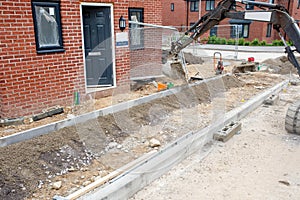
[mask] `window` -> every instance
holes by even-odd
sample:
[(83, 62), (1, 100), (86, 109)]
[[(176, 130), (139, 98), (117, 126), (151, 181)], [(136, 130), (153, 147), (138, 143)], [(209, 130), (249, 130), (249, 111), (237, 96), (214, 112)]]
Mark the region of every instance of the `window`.
[(274, 0), (269, 0), (269, 3), (274, 4)]
[(53, 1), (50, 2), (46, 1), (32, 1), (32, 7), (33, 19), (34, 23), (35, 37), (37, 53), (58, 52), (64, 52), (63, 46), (62, 35), (61, 23), (60, 12), (60, 6), (59, 2)]
[[(254, 10), (254, 5), (251, 5), (247, 4), (246, 6), (246, 10)], [(253, 1), (255, 0), (251, 0), (249, 1)]]
[(248, 38), (249, 36), (249, 24), (243, 24), (242, 27), (242, 37), (244, 38)]
[(298, 0), (297, 10), (298, 9), (300, 8), (300, 0)]
[(231, 38), (237, 38), (235, 37), (242, 38), (248, 38), (249, 36), (249, 24), (236, 24), (232, 26), (231, 27), (231, 35), (230, 33)]
[(195, 12), (199, 11), (199, 1), (191, 1), (190, 4), (190, 10), (191, 12)]
[(214, 9), (215, 5), (215, 1), (213, 0), (206, 0), (206, 9), (207, 11), (212, 10)]
[[(130, 24), (129, 26), (130, 48), (131, 50), (142, 49), (144, 48), (144, 37), (143, 26), (136, 24)], [(141, 8), (129, 8), (129, 17), (130, 21), (143, 22), (143, 9)]]
[(217, 36), (217, 26), (214, 26), (214, 27), (210, 29), (210, 36)]
[[(189, 29), (195, 25), (195, 22), (190, 22), (190, 26), (188, 27)], [(193, 32), (197, 31), (195, 30), (195, 29), (191, 31)]]
[(272, 29), (272, 25), (270, 22), (267, 26), (267, 32), (266, 37), (271, 37)]
[(171, 3), (171, 11), (174, 11), (174, 3)]

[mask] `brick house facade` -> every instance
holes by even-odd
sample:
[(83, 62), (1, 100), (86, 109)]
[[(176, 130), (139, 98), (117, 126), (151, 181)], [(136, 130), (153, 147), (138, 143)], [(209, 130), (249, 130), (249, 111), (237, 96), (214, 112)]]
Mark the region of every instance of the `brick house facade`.
[[(165, 0), (163, 4), (163, 25), (170, 25), (178, 27), (183, 26), (190, 26), (198, 20), (202, 16), (210, 10), (216, 7), (220, 0), (213, 1), (211, 0)], [(251, 41), (256, 38), (260, 40), (264, 40), (269, 43), (276, 39), (279, 39), (278, 34), (273, 30), (270, 31), (271, 25), (265, 22), (261, 22), (253, 21), (250, 23), (245, 21), (229, 19), (224, 19), (219, 25), (234, 24), (238, 24), (242, 26), (242, 34), (244, 34), (244, 30), (249, 32), (245, 32), (245, 40)], [(257, 0), (263, 2), (279, 4), (284, 5), (288, 9), (290, 14), (296, 21), (300, 21), (300, 16), (299, 14), (300, 10), (299, 5), (299, 1), (285, 0)], [(208, 32), (201, 37), (206, 37), (213, 33)], [(171, 7), (172, 3), (174, 5), (174, 9), (172, 11)], [(228, 37), (230, 37), (230, 33), (228, 33)], [(246, 24), (240, 24), (244, 22)]]
[[(139, 56), (130, 55), (130, 45), (126, 44), (128, 32), (128, 18), (130, 9), (136, 9), (142, 12), (144, 23), (162, 24), (161, 14), (162, 8), (160, 0), (50, 0), (2, 0), (0, 4), (1, 19), (0, 36), (0, 56), (1, 60), (0, 69), (0, 118), (10, 118), (34, 114), (50, 107), (59, 105), (64, 106), (74, 104), (74, 91), (79, 92), (82, 99), (89, 91), (98, 97), (112, 94), (115, 89), (129, 82), (130, 63), (135, 61), (130, 59)], [(108, 62), (110, 74), (106, 77), (111, 79), (108, 85), (99, 81), (104, 73), (100, 72), (94, 67), (91, 71), (87, 66), (94, 66), (93, 62), (104, 62), (107, 58), (112, 60)], [(102, 41), (108, 41), (109, 46), (102, 53), (100, 45), (87, 52), (89, 42), (93, 42), (91, 33), (95, 30), (91, 28), (94, 23), (98, 39)], [(119, 20), (122, 16), (126, 19), (127, 26), (123, 33), (119, 27)], [(146, 50), (141, 48), (133, 53), (143, 55)], [(105, 21), (104, 25), (99, 25), (97, 20)], [(110, 56), (103, 56), (98, 59), (93, 58), (102, 55), (106, 55), (107, 52)], [(100, 34), (102, 29), (110, 36)], [(101, 73), (101, 77), (93, 76), (95, 73)], [(107, 29), (103, 29), (106, 25), (110, 25)], [(45, 32), (49, 26), (53, 28)], [(92, 13), (95, 18), (90, 20)], [(149, 58), (154, 62), (156, 58)], [(39, 21), (42, 16), (43, 22)], [(48, 36), (44, 39), (43, 34)], [(45, 23), (48, 27), (44, 28)]]

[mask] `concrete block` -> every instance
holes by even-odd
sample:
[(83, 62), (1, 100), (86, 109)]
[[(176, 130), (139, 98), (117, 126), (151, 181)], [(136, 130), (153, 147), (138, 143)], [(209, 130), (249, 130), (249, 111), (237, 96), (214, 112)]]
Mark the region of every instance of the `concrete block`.
[(294, 86), (298, 86), (300, 83), (300, 81), (298, 80), (292, 80), (291, 79), (290, 84)]
[(216, 133), (214, 134), (213, 138), (216, 140), (220, 141), (225, 142), (227, 141), (240, 131), (241, 131), (241, 123), (239, 122), (231, 122), (222, 129)]
[(277, 104), (279, 100), (279, 96), (277, 95), (272, 95), (269, 97), (265, 100), (264, 100), (263, 104), (264, 102), (264, 105), (273, 105)]

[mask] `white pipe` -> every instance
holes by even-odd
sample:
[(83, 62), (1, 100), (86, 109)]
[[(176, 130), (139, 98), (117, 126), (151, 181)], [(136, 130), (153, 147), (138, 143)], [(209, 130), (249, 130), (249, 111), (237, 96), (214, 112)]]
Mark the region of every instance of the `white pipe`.
[(169, 29), (178, 31), (177, 30), (175, 27), (167, 26), (158, 25), (146, 23), (139, 22), (133, 21), (129, 21), (130, 24), (135, 24), (140, 25), (153, 27), (160, 28)]

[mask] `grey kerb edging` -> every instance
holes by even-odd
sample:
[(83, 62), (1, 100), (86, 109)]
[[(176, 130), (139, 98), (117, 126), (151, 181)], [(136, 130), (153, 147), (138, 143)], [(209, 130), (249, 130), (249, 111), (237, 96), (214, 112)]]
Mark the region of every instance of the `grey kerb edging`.
[(164, 97), (170, 95), (175, 94), (188, 87), (194, 86), (200, 84), (209, 82), (220, 78), (223, 76), (215, 77), (201, 81), (189, 85), (185, 85), (181, 87), (177, 87), (157, 93), (147, 96), (114, 105), (95, 111), (81, 115), (77, 116), (73, 118), (63, 120), (38, 127), (7, 136), (0, 138), (0, 147), (8, 146), (9, 145), (27, 140), (31, 139), (35, 137), (47, 134), (51, 132), (57, 131), (60, 129), (67, 127), (72, 126), (78, 123), (82, 123), (95, 118), (128, 109), (135, 106), (152, 101), (152, 100)]
[[(154, 180), (164, 174), (174, 166), (190, 155), (202, 149), (208, 142), (212, 140), (214, 133), (223, 128), (224, 124), (227, 124), (231, 122), (240, 120), (261, 105), (265, 99), (272, 95), (278, 94), (283, 88), (287, 86), (289, 81), (286, 80), (269, 89), (243, 104), (243, 105), (225, 114), (224, 120), (215, 120), (213, 124), (205, 128), (195, 132), (191, 132), (183, 136), (170, 144), (163, 149), (155, 153), (145, 160), (136, 165), (130, 169), (125, 171), (119, 176), (110, 181), (106, 184), (93, 191), (82, 196), (77, 199), (92, 200), (105, 199), (122, 200), (127, 199)], [(68, 197), (60, 197), (58, 196), (53, 199), (68, 199)]]

